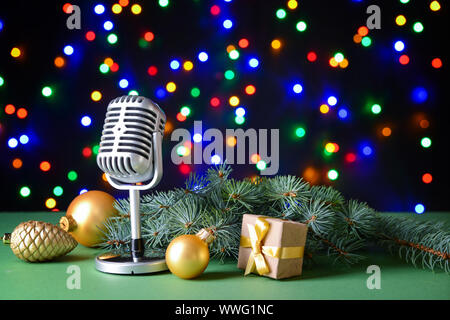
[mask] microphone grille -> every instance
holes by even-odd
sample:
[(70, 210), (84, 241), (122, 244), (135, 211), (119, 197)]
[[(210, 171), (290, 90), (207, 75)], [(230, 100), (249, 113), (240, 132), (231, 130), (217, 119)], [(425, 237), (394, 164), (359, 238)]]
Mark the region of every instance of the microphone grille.
[(99, 151), (97, 158), (98, 166), (106, 173), (116, 178), (132, 182), (140, 178), (151, 170), (153, 162), (153, 132), (161, 132), (163, 135), (166, 120), (166, 116), (159, 106), (149, 99), (141, 96), (132, 95), (130, 96), (122, 96), (114, 99), (109, 103), (103, 128)]

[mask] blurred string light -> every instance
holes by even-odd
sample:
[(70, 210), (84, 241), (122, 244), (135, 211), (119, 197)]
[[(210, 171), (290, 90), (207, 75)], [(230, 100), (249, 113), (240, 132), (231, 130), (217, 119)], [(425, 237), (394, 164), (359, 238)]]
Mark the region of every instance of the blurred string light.
[(72, 170), (68, 172), (67, 177), (70, 181), (74, 181), (77, 180), (78, 176), (77, 172)]
[(60, 196), (62, 195), (64, 191), (62, 187), (60, 186), (56, 186), (55, 188), (54, 186), (53, 193), (56, 196)]
[(12, 57), (16, 58), (20, 57), (22, 53), (20, 49), (16, 47), (12, 48), (12, 49), (10, 53)]
[(422, 138), (420, 143), (423, 148), (427, 148), (431, 147), (432, 143), (432, 141), (429, 137), (425, 137), (423, 138)]
[(158, 2), (159, 6), (163, 7), (163, 8), (168, 6), (169, 4), (169, 0), (159, 0)]
[(53, 93), (52, 88), (48, 86), (47, 86), (43, 87), (43, 88), (41, 92), (44, 97), (50, 97)]
[(217, 15), (220, 14), (221, 11), (219, 6), (217, 5), (213, 5), (210, 9), (210, 13), (213, 15)]
[(94, 12), (98, 15), (100, 15), (104, 13), (105, 11), (105, 7), (101, 4), (97, 4), (94, 8)]
[(283, 9), (281, 8), (277, 10), (276, 13), (276, 17), (281, 20), (282, 19), (286, 18), (286, 11)]
[[(432, 11), (436, 11), (440, 10), (441, 7), (439, 2), (437, 1), (432, 1), (429, 6)], [(0, 29), (1, 31), (1, 27)]]
[(317, 54), (313, 51), (309, 51), (311, 52), (308, 52), (307, 56), (307, 60), (311, 62), (313, 62), (317, 60)]
[(224, 74), (225, 79), (230, 80), (234, 79), (235, 75), (235, 73), (231, 70), (226, 70)]
[(229, 102), (230, 106), (233, 106), (234, 107), (239, 105), (240, 101), (240, 99), (236, 96), (232, 96), (229, 98)]
[(133, 4), (131, 7), (131, 12), (136, 15), (139, 15), (142, 11), (142, 7), (138, 4)]
[(249, 45), (249, 41), (247, 39), (243, 38), (241, 39), (240, 39), (238, 43), (239, 47), (243, 48), (247, 48)]
[(95, 32), (91, 31), (88, 31), (85, 35), (86, 40), (91, 41), (95, 40), (96, 36)]
[(394, 48), (397, 52), (401, 52), (402, 51), (405, 49), (405, 45), (403, 41), (396, 41), (394, 44)]
[(88, 116), (84, 116), (80, 119), (82, 120), (80, 121), (83, 126), (86, 127), (90, 126), (92, 122), (91, 118)]
[(208, 54), (205, 52), (203, 51), (198, 54), (198, 59), (202, 62), (206, 62), (208, 59)]
[(428, 184), (432, 182), (433, 178), (431, 174), (430, 173), (426, 173), (422, 175), (422, 179), (423, 183)]
[(115, 5), (114, 3), (111, 9), (114, 14), (120, 14), (122, 11), (122, 7), (121, 5), (116, 3)]
[(298, 2), (295, 0), (289, 0), (287, 4), (288, 8), (292, 10), (296, 9), (298, 5)]
[(245, 121), (245, 117), (241, 117), (237, 116), (235, 118), (235, 123), (239, 125), (242, 125)]
[(155, 66), (151, 66), (147, 69), (147, 73), (151, 76), (155, 76), (158, 72), (158, 68)]
[(425, 207), (424, 205), (419, 203), (420, 204), (416, 204), (414, 208), (414, 209), (417, 214), (421, 214), (425, 212)]
[(303, 32), (307, 29), (307, 25), (306, 22), (302, 21), (300, 21), (296, 24), (296, 28), (299, 32)]
[(297, 83), (293, 85), (292, 89), (294, 93), (299, 94), (303, 91), (303, 88), (301, 84)]
[(257, 169), (261, 171), (265, 170), (267, 166), (267, 163), (263, 160), (259, 160), (256, 165)]
[(48, 172), (51, 168), (51, 164), (47, 161), (42, 161), (39, 166), (40, 170), (44, 172)]
[(368, 36), (366, 36), (362, 38), (361, 43), (364, 47), (369, 47), (372, 43), (372, 41), (370, 37)]
[(128, 93), (128, 95), (134, 95), (138, 96), (139, 95), (138, 91), (134, 90), (130, 90)]
[(202, 140), (202, 134), (198, 133), (195, 133), (193, 136), (193, 141), (197, 143), (200, 143)]
[(103, 25), (104, 30), (109, 31), (113, 29), (114, 25), (111, 21), (105, 21)]
[(129, 83), (127, 79), (121, 79), (119, 82), (119, 87), (123, 89), (127, 88), (129, 85)]
[(256, 90), (256, 87), (252, 85), (247, 85), (244, 90), (247, 95), (251, 95), (255, 94)]
[(395, 20), (395, 21), (398, 26), (402, 26), (406, 24), (407, 21), (405, 16), (403, 15), (398, 15)]
[(236, 107), (235, 114), (237, 117), (244, 117), (246, 113), (246, 112), (245, 108), (241, 107), (238, 107), (237, 109)]
[(335, 106), (337, 103), (337, 98), (334, 96), (329, 96), (327, 100), (328, 105), (333, 106)]
[(24, 186), (20, 188), (19, 192), (20, 196), (22, 196), (24, 198), (29, 197), (31, 194), (31, 190), (28, 186)]
[(68, 56), (72, 55), (74, 52), (74, 48), (70, 45), (66, 45), (63, 50), (64, 54), (66, 54)]
[(195, 98), (199, 97), (200, 95), (200, 89), (196, 87), (193, 87), (190, 92), (191, 96)]
[(15, 158), (12, 162), (12, 165), (14, 169), (20, 169), (23, 165), (23, 161), (19, 158)]
[(259, 60), (255, 58), (251, 58), (248, 63), (250, 67), (255, 68), (257, 68), (259, 65)]
[(328, 171), (327, 175), (329, 179), (333, 181), (338, 179), (339, 175), (338, 171), (334, 169), (332, 169)]
[(421, 103), (425, 102), (428, 98), (428, 93), (426, 89), (422, 87), (417, 87), (415, 88), (414, 88), (411, 94), (412, 100), (416, 103)]
[(166, 85), (166, 90), (171, 93), (175, 92), (176, 90), (176, 84), (173, 82), (168, 82)]
[[(441, 68), (443, 64), (442, 65), (442, 60), (439, 58), (434, 58), (431, 63), (432, 67), (436, 69), (437, 69)], [(1, 80), (0, 81), (0, 87), (1, 85)], [(0, 78), (1, 79), (1, 76)]]
[(422, 23), (420, 22), (415, 22), (413, 25), (413, 31), (417, 33), (421, 33), (424, 29), (424, 27)]
[(170, 68), (173, 70), (178, 70), (180, 67), (180, 62), (178, 60), (174, 59), (170, 62)]
[(3, 77), (0, 76), (0, 87), (4, 85), (4, 81), (5, 82)]
[(189, 71), (193, 69), (193, 63), (190, 61), (185, 61), (183, 64), (183, 68), (185, 71)]
[(89, 191), (87, 190), (89, 189), (84, 188), (80, 189), (79, 194), (80, 195), (85, 193)]
[(29, 140), (30, 140), (28, 136), (25, 134), (24, 134), (20, 136), (19, 139), (20, 143), (24, 145), (28, 144)]
[(303, 138), (305, 136), (306, 132), (305, 128), (303, 127), (297, 127), (295, 131), (295, 135), (299, 138)]
[(280, 49), (282, 45), (281, 41), (278, 39), (274, 39), (271, 43), (271, 47), (276, 50)]
[(9, 148), (13, 149), (17, 147), (19, 143), (17, 139), (15, 138), (11, 138), (8, 140), (8, 144)]
[(232, 60), (237, 60), (239, 58), (240, 54), (238, 50), (234, 49), (230, 51), (229, 54), (229, 58)]
[(329, 111), (329, 106), (327, 104), (324, 104), (320, 105), (319, 109), (322, 114), (327, 114)]
[(108, 43), (113, 44), (117, 43), (118, 39), (117, 35), (113, 33), (112, 33), (108, 35), (107, 38)]
[(19, 108), (16, 113), (18, 118), (21, 119), (23, 119), (27, 117), (28, 113), (28, 111), (24, 108)]
[(401, 55), (399, 58), (399, 63), (403, 65), (405, 65), (409, 63), (410, 62), (410, 58), (406, 55)]
[(382, 109), (380, 105), (378, 104), (374, 104), (371, 106), (371, 110), (373, 114), (378, 114), (380, 113)]
[(101, 92), (100, 92), (96, 90), (92, 92), (91, 95), (91, 99), (96, 102), (100, 101), (102, 97), (102, 96)]
[(349, 114), (348, 110), (345, 108), (340, 108), (338, 111), (338, 117), (343, 120), (347, 118)]
[(233, 27), (233, 24), (232, 20), (228, 19), (227, 19), (223, 21), (223, 24), (222, 24), (225, 29), (229, 29)]
[(213, 155), (211, 158), (211, 163), (217, 165), (221, 163), (221, 159), (219, 155)]

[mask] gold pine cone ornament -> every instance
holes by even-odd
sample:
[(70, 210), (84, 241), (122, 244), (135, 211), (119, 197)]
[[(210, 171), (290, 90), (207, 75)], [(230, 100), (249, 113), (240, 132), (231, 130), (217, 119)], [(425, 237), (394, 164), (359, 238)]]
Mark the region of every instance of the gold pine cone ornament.
[(9, 244), (12, 251), (19, 259), (30, 262), (39, 262), (48, 261), (67, 254), (77, 246), (77, 241), (69, 234), (59, 227), (52, 224), (40, 221), (27, 221), (19, 224), (10, 235), (5, 235), (4, 242)]

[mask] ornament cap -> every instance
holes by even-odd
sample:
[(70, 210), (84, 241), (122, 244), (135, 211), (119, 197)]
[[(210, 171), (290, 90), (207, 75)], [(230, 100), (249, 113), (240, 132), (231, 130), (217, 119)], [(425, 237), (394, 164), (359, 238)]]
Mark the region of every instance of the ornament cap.
[(207, 244), (209, 245), (209, 244), (213, 242), (215, 238), (214, 233), (211, 228), (203, 228), (195, 235), (197, 236)]
[(61, 218), (59, 224), (60, 227), (67, 232), (71, 232), (74, 231), (77, 226), (77, 224), (74, 218), (69, 216), (64, 216), (62, 217)]
[(3, 244), (8, 245), (10, 244), (11, 240), (11, 233), (5, 233), (3, 237), (2, 238)]

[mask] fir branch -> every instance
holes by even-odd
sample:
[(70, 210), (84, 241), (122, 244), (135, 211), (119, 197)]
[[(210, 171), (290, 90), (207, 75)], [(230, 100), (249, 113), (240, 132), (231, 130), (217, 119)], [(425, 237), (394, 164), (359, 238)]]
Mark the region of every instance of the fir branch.
[(263, 186), (263, 194), (265, 201), (278, 203), (281, 207), (285, 207), (287, 204), (292, 205), (296, 205), (300, 202), (304, 202), (308, 200), (310, 195), (309, 184), (301, 178), (289, 175), (285, 176), (278, 176), (264, 181)]
[(303, 223), (307, 224), (316, 235), (324, 235), (330, 233), (333, 229), (335, 225), (336, 221), (336, 217), (334, 213), (330, 208), (330, 204), (327, 204), (321, 200), (311, 199), (306, 204), (293, 207), (293, 209), (298, 216), (298, 220)]
[(450, 233), (445, 224), (437, 224), (432, 222), (414, 221), (413, 219), (404, 217), (380, 217), (379, 219), (377, 235), (381, 246), (385, 247), (392, 253), (396, 250), (400, 258), (412, 264), (417, 267), (419, 263), (425, 268), (433, 270), (437, 267), (443, 269), (446, 273), (450, 273)]
[(321, 200), (335, 207), (341, 206), (345, 204), (345, 200), (342, 194), (331, 186), (312, 186), (310, 190), (310, 197), (314, 199)]
[(340, 219), (338, 226), (339, 229), (348, 233), (360, 239), (367, 238), (371, 238), (375, 235), (377, 220), (376, 212), (372, 209), (365, 203), (359, 202), (355, 200), (350, 200), (346, 204), (341, 206), (337, 212), (337, 214)]
[(242, 207), (251, 212), (255, 205), (261, 202), (261, 198), (257, 186), (245, 180), (239, 181), (233, 180), (235, 179), (230, 179), (225, 182), (223, 189), (223, 193), (225, 200), (227, 206), (234, 205), (241, 209)]

